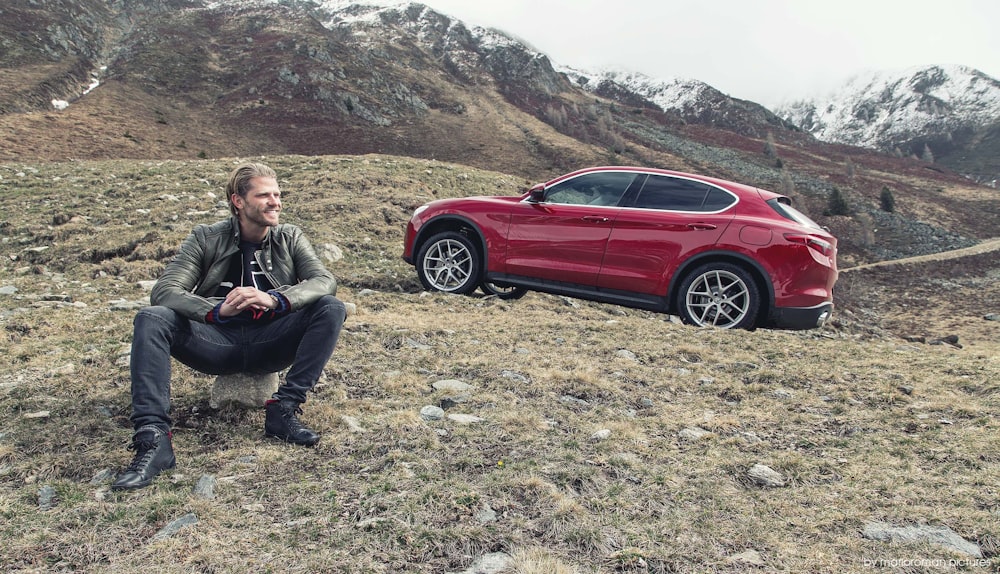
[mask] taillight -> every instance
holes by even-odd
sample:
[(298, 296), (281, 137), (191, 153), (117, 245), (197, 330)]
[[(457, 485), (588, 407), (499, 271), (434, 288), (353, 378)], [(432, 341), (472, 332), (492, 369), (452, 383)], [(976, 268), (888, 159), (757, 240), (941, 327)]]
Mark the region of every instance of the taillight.
[(787, 233), (783, 235), (785, 239), (793, 243), (798, 243), (809, 247), (828, 257), (831, 256), (833, 250), (831, 242), (810, 235), (802, 234), (795, 234)]

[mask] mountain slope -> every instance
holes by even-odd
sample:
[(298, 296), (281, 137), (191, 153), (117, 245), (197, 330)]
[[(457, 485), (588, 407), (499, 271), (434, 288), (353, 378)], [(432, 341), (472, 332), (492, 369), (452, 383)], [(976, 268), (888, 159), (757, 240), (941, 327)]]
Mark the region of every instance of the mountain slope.
[(997, 133), (1000, 128), (1000, 82), (976, 70), (960, 66), (930, 66), (889, 73), (883, 72), (858, 75), (829, 98), (799, 101), (782, 107), (778, 114), (824, 141), (865, 147), (932, 160), (960, 171), (979, 181), (993, 181), (1000, 175), (1000, 162), (998, 158)]
[[(0, 92), (0, 162), (102, 158), (184, 159), (285, 154), (319, 155), (376, 153), (439, 159), (511, 174), (527, 185), (585, 165), (638, 164), (707, 173), (787, 193), (805, 211), (838, 234), (845, 265), (964, 247), (991, 236), (1000, 223), (1000, 211), (990, 195), (936, 164), (817, 141), (755, 103), (735, 100), (706, 85), (688, 80), (665, 81), (618, 73), (592, 75), (565, 70), (529, 46), (498, 31), (473, 27), (416, 3), (391, 6), (299, 0), (166, 0), (159, 2), (77, 0), (11, 0), (3, 6), (0, 83), (12, 89)], [(824, 215), (834, 190), (846, 197), (851, 209), (847, 215)], [(886, 188), (896, 197), (898, 209), (891, 213), (881, 210), (878, 199)]]

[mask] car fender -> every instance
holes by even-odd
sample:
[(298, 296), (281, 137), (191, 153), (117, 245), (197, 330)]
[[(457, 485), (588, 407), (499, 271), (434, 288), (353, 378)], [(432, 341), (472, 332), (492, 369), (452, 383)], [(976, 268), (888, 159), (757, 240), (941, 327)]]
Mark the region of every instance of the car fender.
[[(471, 218), (459, 213), (443, 213), (435, 216), (422, 224), (413, 243), (416, 246), (420, 246), (433, 235), (439, 232), (449, 230), (456, 230), (461, 228), (468, 229), (474, 234), (473, 241), (481, 250), (480, 254), (489, 268), (490, 245), (496, 245), (496, 238), (488, 238), (483, 229)], [(414, 258), (419, 250), (419, 247), (414, 249)]]
[(763, 288), (762, 295), (766, 296), (766, 309), (771, 310), (774, 305), (775, 294), (774, 287), (769, 271), (757, 260), (750, 255), (737, 251), (716, 249), (699, 252), (689, 257), (681, 263), (668, 275), (670, 280), (667, 291), (667, 308), (672, 308), (680, 284), (689, 271), (700, 264), (714, 260), (727, 260), (736, 262), (746, 266), (759, 278)]

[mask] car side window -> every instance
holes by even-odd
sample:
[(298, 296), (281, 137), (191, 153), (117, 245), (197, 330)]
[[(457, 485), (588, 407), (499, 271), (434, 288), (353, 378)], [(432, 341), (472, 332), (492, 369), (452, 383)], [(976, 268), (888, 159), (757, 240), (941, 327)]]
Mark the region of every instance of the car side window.
[(579, 205), (610, 206), (616, 206), (634, 178), (637, 174), (625, 172), (598, 172), (586, 174), (557, 183), (545, 192), (545, 202)]
[(695, 212), (709, 212), (723, 210), (736, 200), (733, 196), (718, 188), (707, 184), (682, 178), (656, 175), (650, 175), (635, 201), (633, 207), (648, 209)]

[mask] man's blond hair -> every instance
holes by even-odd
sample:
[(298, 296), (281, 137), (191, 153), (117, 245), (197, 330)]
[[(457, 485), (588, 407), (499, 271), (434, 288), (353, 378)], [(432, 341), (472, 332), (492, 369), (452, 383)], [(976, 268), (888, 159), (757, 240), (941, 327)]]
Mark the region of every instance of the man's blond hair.
[(240, 165), (234, 169), (230, 175), (228, 183), (226, 187), (227, 196), (227, 200), (231, 212), (234, 216), (238, 215), (238, 210), (234, 204), (232, 198), (234, 194), (238, 195), (246, 199), (248, 193), (251, 188), (251, 180), (255, 177), (259, 177), (276, 178), (276, 172), (271, 168), (265, 164), (254, 162), (249, 162)]

